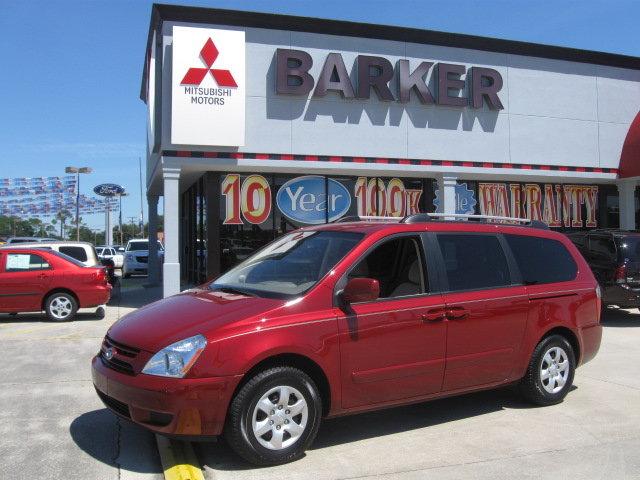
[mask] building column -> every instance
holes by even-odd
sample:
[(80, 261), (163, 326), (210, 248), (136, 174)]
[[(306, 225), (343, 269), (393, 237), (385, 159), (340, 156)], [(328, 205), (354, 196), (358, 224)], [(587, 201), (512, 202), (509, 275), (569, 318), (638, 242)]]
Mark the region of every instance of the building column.
[(629, 230), (633, 230), (636, 228), (635, 221), (636, 214), (635, 207), (635, 191), (637, 184), (637, 180), (621, 180), (616, 183), (619, 193), (619, 221), (621, 229)]
[(148, 269), (148, 286), (154, 286), (158, 285), (159, 279), (160, 265), (158, 257), (158, 242), (153, 240), (157, 240), (158, 219), (157, 210), (159, 197), (156, 195), (147, 194), (148, 206), (148, 230), (149, 246)]
[(176, 294), (180, 292), (180, 274), (179, 251), (179, 190), (180, 168), (165, 168), (163, 170), (164, 194), (164, 226), (165, 252), (163, 268), (163, 296), (166, 297)]
[[(109, 207), (105, 211), (105, 245), (109, 246), (113, 244), (113, 228), (111, 218), (111, 211)], [(103, 201), (107, 202), (110, 200), (110, 197), (105, 197)]]
[[(456, 214), (456, 202), (455, 189), (457, 182), (457, 177), (451, 176), (442, 176), (437, 178), (438, 188), (438, 197), (440, 200), (441, 207), (439, 213), (450, 214)], [(453, 219), (456, 217), (444, 217), (447, 219)]]

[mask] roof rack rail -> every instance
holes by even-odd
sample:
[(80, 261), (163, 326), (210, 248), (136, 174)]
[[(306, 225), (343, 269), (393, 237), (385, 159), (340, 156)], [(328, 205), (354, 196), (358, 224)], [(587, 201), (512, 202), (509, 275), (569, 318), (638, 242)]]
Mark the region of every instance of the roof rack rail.
[(355, 222), (360, 221), (394, 221), (399, 222), (403, 220), (403, 217), (381, 216), (363, 216), (354, 215), (350, 216), (342, 217), (333, 223)]
[(339, 223), (365, 221), (392, 221), (401, 223), (410, 224), (429, 222), (436, 219), (440, 220), (461, 219), (482, 221), (488, 224), (488, 221), (503, 222), (521, 223), (534, 228), (545, 229), (549, 229), (548, 225), (541, 221), (524, 218), (500, 216), (465, 214), (443, 213), (418, 213), (403, 217), (383, 216), (359, 216), (355, 215), (343, 217), (333, 223)]
[(402, 219), (400, 223), (419, 223), (436, 219), (448, 220), (451, 219), (459, 219), (485, 221), (513, 222), (514, 223), (525, 223), (534, 228), (548, 229), (549, 228), (547, 224), (541, 221), (525, 218), (501, 216), (480, 215), (470, 214), (440, 213), (420, 213), (407, 216)]

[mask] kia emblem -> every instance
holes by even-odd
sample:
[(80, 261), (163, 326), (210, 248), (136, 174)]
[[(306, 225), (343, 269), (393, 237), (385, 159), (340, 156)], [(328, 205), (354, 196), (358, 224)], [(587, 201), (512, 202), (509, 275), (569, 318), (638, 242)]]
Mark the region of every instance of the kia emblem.
[(104, 356), (106, 360), (111, 360), (113, 357), (115, 352), (114, 348), (110, 347), (106, 349), (104, 353)]

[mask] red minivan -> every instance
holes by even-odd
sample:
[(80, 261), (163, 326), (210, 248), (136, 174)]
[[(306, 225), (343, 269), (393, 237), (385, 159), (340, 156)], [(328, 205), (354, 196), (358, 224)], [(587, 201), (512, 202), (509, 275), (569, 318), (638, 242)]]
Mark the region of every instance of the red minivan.
[[(78, 309), (102, 306), (108, 302), (111, 294), (111, 286), (108, 282), (107, 275), (104, 267), (89, 267), (75, 259), (47, 248), (16, 248), (6, 247), (0, 249), (0, 313), (39, 312), (44, 310), (50, 320), (59, 322), (72, 320)], [(104, 308), (99, 307), (98, 316), (104, 316)]]
[(599, 288), (586, 262), (566, 236), (543, 228), (470, 221), (436, 221), (422, 213), (393, 221), (356, 221), (305, 228), (284, 235), (214, 281), (147, 306), (125, 316), (108, 330), (100, 351), (92, 361), (93, 381), (101, 400), (116, 413), (158, 433), (193, 439), (224, 435), (231, 447), (247, 461), (264, 466), (298, 459), (315, 438), (321, 419), (518, 383), (525, 398), (541, 406), (561, 402), (570, 389), (576, 367), (594, 358), (601, 340)]

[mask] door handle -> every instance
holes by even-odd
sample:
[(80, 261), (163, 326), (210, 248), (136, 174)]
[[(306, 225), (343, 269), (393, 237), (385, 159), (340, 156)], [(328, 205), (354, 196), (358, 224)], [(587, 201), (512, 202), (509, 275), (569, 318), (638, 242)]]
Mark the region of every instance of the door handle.
[(421, 320), (424, 322), (432, 322), (441, 321), (445, 319), (446, 317), (444, 310), (440, 309), (429, 311), (427, 313), (421, 314)]
[(445, 313), (446, 318), (450, 320), (454, 320), (463, 319), (467, 317), (469, 313), (468, 310), (465, 309), (461, 307), (451, 307), (453, 308), (448, 308)]

